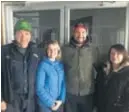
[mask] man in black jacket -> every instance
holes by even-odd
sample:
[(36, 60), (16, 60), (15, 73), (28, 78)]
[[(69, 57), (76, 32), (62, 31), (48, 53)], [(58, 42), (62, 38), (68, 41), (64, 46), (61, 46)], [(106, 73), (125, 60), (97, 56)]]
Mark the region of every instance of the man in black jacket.
[(38, 49), (34, 43), (30, 42), (31, 40), (31, 31), (32, 29), (30, 24), (25, 20), (19, 20), (16, 24), (14, 29), (15, 35), (15, 39), (12, 43), (2, 46), (2, 51), (1, 53), (2, 57), (1, 61), (2, 63), (1, 74), (2, 84), (1, 82), (2, 92), (1, 109), (2, 111), (11, 112), (35, 112), (35, 79), (36, 69), (39, 62), (41, 58), (41, 54), (39, 49)]

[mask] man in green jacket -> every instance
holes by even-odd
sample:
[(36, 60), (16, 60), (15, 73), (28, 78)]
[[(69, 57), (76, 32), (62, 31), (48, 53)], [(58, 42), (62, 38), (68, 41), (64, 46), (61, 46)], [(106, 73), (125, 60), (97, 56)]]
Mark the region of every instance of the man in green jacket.
[(89, 42), (89, 39), (87, 35), (88, 34), (88, 30), (86, 26), (83, 24), (76, 24), (73, 29), (73, 37), (71, 37), (70, 42), (69, 44), (64, 46), (62, 50), (63, 54), (63, 59), (66, 77), (66, 89), (67, 93), (66, 98), (65, 112), (92, 112), (93, 106), (93, 99), (94, 87), (94, 83), (95, 67), (96, 63), (98, 60), (98, 49)]

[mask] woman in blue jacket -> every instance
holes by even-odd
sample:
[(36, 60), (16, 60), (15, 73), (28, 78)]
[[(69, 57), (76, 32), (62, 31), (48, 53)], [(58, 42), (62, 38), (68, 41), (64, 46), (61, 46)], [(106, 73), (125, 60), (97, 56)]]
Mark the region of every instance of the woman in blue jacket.
[(60, 112), (60, 108), (63, 103), (64, 103), (65, 99), (66, 90), (65, 85), (64, 71), (63, 66), (60, 60), (61, 56), (61, 51), (59, 45), (57, 41), (50, 41), (47, 46), (46, 51), (46, 56), (43, 60), (39, 65), (37, 72), (36, 92), (36, 93), (38, 97), (39, 111), (40, 112), (50, 112), (54, 111), (56, 112)]

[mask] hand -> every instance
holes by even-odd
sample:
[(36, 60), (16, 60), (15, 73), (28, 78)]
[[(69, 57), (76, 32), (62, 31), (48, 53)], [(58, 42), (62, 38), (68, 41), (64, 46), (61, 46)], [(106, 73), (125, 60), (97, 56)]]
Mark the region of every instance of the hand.
[(56, 105), (58, 104), (54, 103), (52, 107), (51, 106), (52, 111), (56, 111), (58, 109)]
[(54, 106), (52, 106), (52, 110), (54, 111), (58, 110), (59, 106), (60, 107), (62, 103), (63, 102), (58, 100), (56, 101)]
[(62, 102), (63, 101), (57, 100), (56, 103), (59, 107), (61, 106)]
[(106, 67), (103, 68), (104, 72), (107, 74), (105, 75), (108, 75), (111, 68), (111, 66), (109, 62), (107, 62), (105, 63)]
[(1, 104), (1, 111), (5, 111), (7, 109), (7, 105), (5, 101), (2, 101)]

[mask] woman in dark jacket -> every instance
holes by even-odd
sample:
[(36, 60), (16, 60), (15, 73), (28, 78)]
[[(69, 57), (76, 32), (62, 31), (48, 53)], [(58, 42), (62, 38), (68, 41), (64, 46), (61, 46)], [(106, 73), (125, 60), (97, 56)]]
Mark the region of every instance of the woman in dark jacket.
[(128, 54), (124, 47), (120, 44), (112, 45), (109, 51), (109, 59), (110, 67), (104, 68), (105, 71), (107, 75), (107, 79), (105, 83), (106, 83), (105, 88), (106, 97), (105, 102), (105, 111), (103, 112), (129, 112), (129, 65)]

